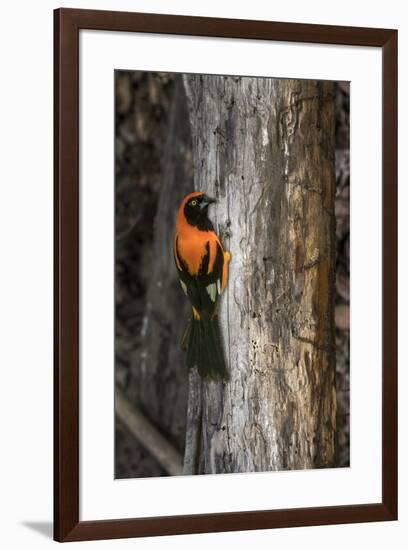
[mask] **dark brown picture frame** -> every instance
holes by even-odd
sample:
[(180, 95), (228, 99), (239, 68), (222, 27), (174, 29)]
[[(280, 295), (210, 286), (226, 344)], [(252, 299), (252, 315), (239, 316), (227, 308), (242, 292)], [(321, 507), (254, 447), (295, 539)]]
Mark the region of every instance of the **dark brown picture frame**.
[[(347, 27), (133, 13), (68, 9), (58, 9), (54, 14), (54, 234), (54, 520), (54, 538), (58, 541), (68, 541), (226, 531), (393, 520), (397, 519), (397, 30)], [(382, 301), (382, 336), (383, 340), (382, 379), (382, 503), (371, 504), (257, 511), (94, 521), (79, 521), (79, 300), (79, 172), (79, 114), (78, 105), (79, 71), (79, 33), (81, 29), (154, 33), (362, 46), (382, 48), (383, 135), (382, 214), (383, 231), (382, 272), (383, 276)]]

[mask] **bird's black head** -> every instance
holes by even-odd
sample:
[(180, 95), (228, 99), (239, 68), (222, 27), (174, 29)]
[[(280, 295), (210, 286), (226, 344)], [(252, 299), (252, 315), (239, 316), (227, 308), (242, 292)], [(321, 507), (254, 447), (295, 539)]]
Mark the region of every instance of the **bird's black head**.
[(203, 231), (213, 230), (213, 226), (207, 215), (209, 205), (217, 201), (203, 193), (199, 194), (194, 194), (186, 203), (184, 207), (184, 214), (187, 221), (190, 225), (194, 226)]

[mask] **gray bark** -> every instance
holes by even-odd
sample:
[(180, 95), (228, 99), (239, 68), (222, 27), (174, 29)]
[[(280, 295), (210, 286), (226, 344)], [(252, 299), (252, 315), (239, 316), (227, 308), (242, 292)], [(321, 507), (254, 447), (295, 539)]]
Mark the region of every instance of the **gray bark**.
[(195, 188), (220, 199), (210, 215), (219, 230), (229, 224), (231, 236), (223, 241), (232, 254), (229, 281), (221, 303), (220, 317), (230, 377), (228, 382), (203, 382), (195, 372), (191, 374), (184, 472), (189, 473), (223, 473), (328, 467), (334, 465), (336, 420), (335, 364), (333, 297), (335, 260), (334, 173), (334, 89), (332, 83), (326, 82), (190, 75), (183, 77), (189, 103), (192, 132)]

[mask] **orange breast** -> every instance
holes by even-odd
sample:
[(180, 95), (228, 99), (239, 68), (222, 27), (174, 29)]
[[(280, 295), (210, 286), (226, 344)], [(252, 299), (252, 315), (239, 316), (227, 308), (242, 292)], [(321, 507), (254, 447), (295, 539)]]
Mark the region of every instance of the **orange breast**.
[[(194, 228), (189, 228), (188, 234), (183, 234), (183, 232), (178, 233), (178, 238), (177, 243), (178, 247), (178, 251), (181, 257), (187, 264), (191, 275), (197, 275), (203, 258), (207, 251), (206, 247), (209, 237), (208, 233)], [(210, 247), (210, 263), (211, 261), (211, 245)]]
[(212, 271), (217, 253), (217, 244), (222, 246), (216, 234), (212, 231), (203, 231), (194, 226), (190, 225), (187, 221), (184, 214), (184, 206), (187, 200), (193, 196), (202, 194), (198, 192), (189, 195), (184, 199), (179, 209), (176, 220), (176, 228), (177, 248), (180, 257), (187, 265), (191, 275), (198, 275), (199, 270), (204, 257), (207, 253), (207, 242), (209, 246), (208, 274)]

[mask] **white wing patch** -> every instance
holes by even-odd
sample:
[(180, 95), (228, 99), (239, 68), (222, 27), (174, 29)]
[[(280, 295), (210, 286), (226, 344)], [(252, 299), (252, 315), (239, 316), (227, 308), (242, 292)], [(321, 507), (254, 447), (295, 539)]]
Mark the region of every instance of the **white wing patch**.
[(218, 294), (221, 294), (222, 293), (221, 284), (221, 283), (220, 279), (217, 279), (217, 288)]
[(188, 292), (187, 294), (187, 287), (185, 283), (180, 279), (179, 279), (181, 286), (186, 296), (187, 296)]
[(216, 283), (212, 283), (206, 287), (206, 290), (210, 298), (213, 302), (215, 302), (217, 297), (217, 285)]

